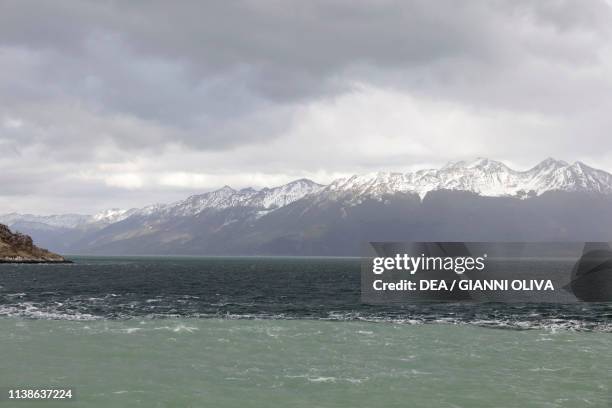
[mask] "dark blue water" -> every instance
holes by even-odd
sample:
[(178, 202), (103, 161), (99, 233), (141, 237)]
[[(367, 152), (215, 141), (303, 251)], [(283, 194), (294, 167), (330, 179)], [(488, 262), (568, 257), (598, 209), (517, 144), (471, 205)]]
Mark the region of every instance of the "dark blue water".
[(426, 304), (379, 306), (366, 305), (360, 302), (360, 267), (358, 259), (319, 258), (160, 258), (145, 257), (141, 258), (77, 258), (72, 265), (0, 265), (0, 315), (45, 319), (123, 319), (137, 317), (158, 318), (163, 317), (313, 319), (386, 321), (420, 324), (424, 323), (472, 324), (482, 326), (522, 329), (544, 328), (579, 330), (612, 331), (612, 307), (608, 304), (540, 305), (528, 304)]

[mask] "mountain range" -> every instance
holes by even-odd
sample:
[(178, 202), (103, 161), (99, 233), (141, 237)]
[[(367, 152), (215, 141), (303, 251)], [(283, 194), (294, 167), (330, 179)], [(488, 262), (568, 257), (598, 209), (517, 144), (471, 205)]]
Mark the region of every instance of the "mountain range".
[(525, 171), (514, 170), (500, 162), (483, 158), (470, 161), (451, 162), (439, 169), (427, 169), (409, 173), (380, 172), (338, 179), (325, 186), (303, 178), (275, 188), (237, 190), (228, 186), (169, 204), (160, 204), (126, 210), (113, 209), (90, 215), (72, 214), (52, 215), (10, 214), (0, 215), (0, 222), (30, 235), (42, 245), (61, 253), (108, 254), (262, 255), (358, 255), (361, 241), (418, 240), (466, 241), (473, 240), (517, 241), (540, 240), (612, 240), (612, 174), (588, 166), (582, 162), (568, 163), (550, 158)]

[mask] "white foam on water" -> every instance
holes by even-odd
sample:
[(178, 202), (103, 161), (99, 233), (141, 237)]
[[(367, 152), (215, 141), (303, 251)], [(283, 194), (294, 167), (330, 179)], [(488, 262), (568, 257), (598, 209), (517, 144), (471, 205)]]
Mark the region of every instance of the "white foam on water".
[(318, 382), (327, 383), (334, 383), (337, 381), (336, 377), (311, 377), (313, 378), (308, 378), (308, 381), (311, 382), (320, 383)]
[(155, 327), (154, 330), (166, 330), (171, 331), (177, 333), (187, 332), (188, 333), (192, 333), (199, 330), (199, 328), (185, 325), (181, 323), (175, 326), (165, 326)]
[(564, 370), (570, 370), (573, 368), (569, 367), (552, 368), (540, 367), (536, 367), (538, 368), (529, 369), (529, 371), (536, 372), (556, 372)]
[(128, 333), (126, 334), (131, 334), (144, 330), (141, 328), (124, 328), (126, 329), (121, 329), (121, 332)]
[(15, 305), (4, 305), (0, 306), (0, 316), (11, 317), (17, 317), (46, 320), (99, 320), (103, 318), (89, 314), (83, 313), (69, 313), (57, 311), (52, 308), (41, 308), (30, 302), (23, 302)]
[[(125, 305), (126, 310), (118, 312), (111, 316), (96, 315), (86, 312), (91, 305), (100, 302), (99, 298), (86, 298), (75, 301), (40, 303), (16, 300), (27, 295), (24, 293), (3, 294), (8, 303), (0, 306), (0, 317), (16, 317), (32, 319), (63, 320), (130, 320), (134, 319), (157, 320), (169, 320), (183, 318), (210, 318), (226, 320), (312, 320), (335, 321), (354, 321), (403, 325), (441, 324), (446, 325), (470, 325), (491, 328), (521, 330), (544, 330), (549, 334), (568, 331), (579, 331), (612, 332), (612, 321), (608, 318), (586, 319), (566, 318), (535, 316), (531, 314), (510, 313), (499, 318), (491, 318), (487, 319), (457, 315), (451, 316), (436, 317), (435, 312), (424, 312), (417, 311), (404, 315), (398, 314), (390, 315), (349, 311), (345, 312), (336, 311), (330, 312), (325, 316), (293, 316), (282, 313), (245, 313), (241, 314), (223, 313), (191, 313), (186, 315), (179, 313), (150, 313), (134, 317), (130, 312), (130, 304)], [(197, 328), (183, 325), (177, 326), (164, 326), (159, 328), (176, 332), (194, 332)], [(267, 328), (269, 337), (275, 337), (278, 333)], [(363, 330), (357, 334), (367, 336), (368, 332)], [(117, 297), (117, 295), (109, 294), (104, 297)]]

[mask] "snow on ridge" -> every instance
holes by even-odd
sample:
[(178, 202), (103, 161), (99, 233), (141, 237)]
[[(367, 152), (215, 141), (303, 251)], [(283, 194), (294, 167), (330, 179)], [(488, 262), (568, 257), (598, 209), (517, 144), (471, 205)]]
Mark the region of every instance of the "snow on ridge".
[(127, 218), (138, 210), (134, 209), (128, 209), (130, 210), (123, 209), (113, 208), (111, 209), (103, 210), (91, 216), (91, 223), (113, 223), (121, 221)]
[[(157, 214), (165, 216), (182, 216), (195, 215), (207, 209), (221, 209), (237, 207), (249, 207), (257, 209), (264, 214), (270, 211), (287, 205), (307, 195), (320, 190), (323, 186), (307, 179), (300, 179), (281, 186), (256, 190), (252, 188), (244, 188), (240, 190), (235, 190), (229, 186), (225, 186), (217, 190), (189, 197), (183, 200), (156, 208), (145, 215)], [(143, 211), (139, 211), (135, 213), (143, 216)]]
[(98, 224), (99, 225), (106, 225), (120, 221), (128, 217), (137, 210), (133, 209), (129, 210), (113, 208), (101, 211), (93, 215), (87, 214), (66, 214), (44, 215), (39, 215), (12, 213), (0, 215), (0, 223), (6, 224), (10, 226), (19, 223), (43, 224), (48, 226), (60, 228), (75, 228)]
[(41, 215), (25, 214), (12, 213), (0, 215), (0, 223), (10, 226), (20, 222), (29, 223), (42, 224), (59, 228), (74, 228), (87, 223), (90, 219), (91, 215), (73, 214)]
[(363, 196), (376, 197), (399, 192), (416, 193), (422, 198), (429, 192), (442, 189), (474, 192), (483, 196), (519, 196), (525, 198), (531, 194), (540, 195), (545, 192), (557, 190), (579, 192), (594, 192), (608, 194), (612, 193), (612, 175), (604, 171), (592, 168), (579, 161), (572, 164), (549, 158), (530, 169), (523, 171), (514, 170), (500, 162), (484, 158), (478, 158), (472, 161), (451, 162), (438, 169), (424, 169), (409, 173), (373, 173), (335, 180), (321, 192), (330, 197), (350, 196), (357, 197)]
[(169, 204), (156, 204), (137, 209), (108, 209), (92, 215), (69, 214), (42, 216), (15, 213), (0, 215), (0, 223), (11, 225), (17, 222), (39, 223), (54, 227), (73, 228), (92, 226), (104, 226), (121, 221), (133, 216), (148, 217), (163, 217), (196, 215), (207, 209), (246, 208), (254, 209), (257, 218), (308, 196), (312, 196), (317, 201), (329, 199), (345, 199), (357, 203), (363, 197), (379, 198), (396, 193), (417, 193), (422, 199), (428, 192), (442, 189), (471, 192), (484, 196), (513, 196), (524, 198), (550, 191), (591, 192), (612, 195), (612, 174), (590, 167), (579, 161), (570, 164), (566, 162), (549, 158), (524, 171), (513, 170), (501, 162), (483, 158), (470, 161), (451, 162), (438, 169), (424, 169), (409, 173), (389, 172), (376, 172), (337, 179), (325, 186), (306, 179), (300, 179), (277, 187), (260, 189), (246, 188), (236, 190), (228, 186)]

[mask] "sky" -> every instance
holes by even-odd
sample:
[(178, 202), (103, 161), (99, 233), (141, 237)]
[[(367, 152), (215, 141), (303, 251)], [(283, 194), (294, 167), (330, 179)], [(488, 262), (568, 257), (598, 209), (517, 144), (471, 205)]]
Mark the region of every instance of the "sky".
[(612, 172), (612, 1), (564, 1), (484, 1), (290, 0), (228, 1), (56, 1), (0, 0), (0, 213), (91, 213), (107, 208), (127, 208), (170, 202), (227, 185), (237, 188), (275, 186), (303, 177), (322, 183), (353, 174), (380, 171), (407, 171), (443, 166), (446, 162), (482, 157), (499, 160), (517, 169), (527, 169), (548, 157), (585, 163)]

